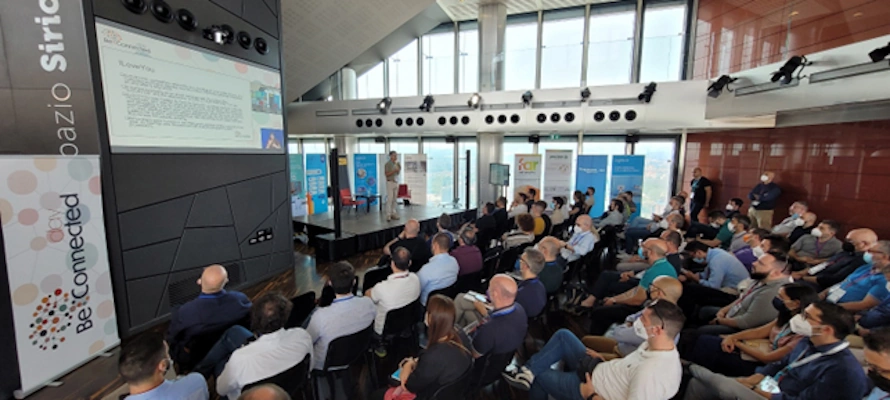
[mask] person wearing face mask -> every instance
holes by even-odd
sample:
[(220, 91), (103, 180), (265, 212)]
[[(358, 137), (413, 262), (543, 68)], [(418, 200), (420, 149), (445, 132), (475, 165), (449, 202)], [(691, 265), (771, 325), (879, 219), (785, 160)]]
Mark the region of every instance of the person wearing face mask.
[(741, 214), (741, 209), (744, 204), (744, 200), (740, 198), (732, 198), (725, 206), (723, 212), (726, 218), (730, 218), (736, 214)]
[(168, 369), (172, 368), (173, 362), (169, 355), (169, 348), (161, 335), (156, 333), (146, 333), (127, 343), (122, 347), (118, 361), (118, 371), (128, 386), (128, 395), (125, 399), (142, 400), (183, 399), (188, 400), (207, 400), (209, 396), (206, 380), (200, 373), (194, 372), (174, 380), (165, 380)]
[(687, 239), (700, 241), (708, 243), (712, 247), (720, 246), (724, 240), (728, 242), (732, 238), (732, 233), (728, 228), (728, 223), (732, 220), (725, 217), (723, 213), (719, 211), (712, 211), (708, 214), (709, 220), (709, 224), (707, 225), (696, 223), (691, 224), (690, 228), (684, 235)]
[(749, 277), (749, 273), (742, 263), (730, 253), (722, 249), (710, 248), (702, 242), (689, 242), (684, 250), (694, 262), (700, 264), (705, 264), (705, 269), (700, 273), (695, 273), (686, 269), (682, 269), (679, 279), (684, 283), (684, 295), (680, 300), (678, 304), (691, 319), (699, 315), (695, 310), (699, 307), (711, 306), (724, 307), (737, 299), (738, 295), (737, 287), (741, 282)]
[(733, 218), (729, 227), (731, 232), (733, 233), (728, 250), (733, 253), (745, 246), (748, 246), (745, 236), (750, 228), (751, 220), (746, 216), (740, 215)]
[(630, 222), (625, 232), (625, 249), (629, 254), (633, 254), (636, 250), (638, 241), (649, 236), (649, 235), (669, 228), (670, 224), (669, 219), (672, 215), (677, 215), (685, 222), (681, 209), (683, 202), (680, 197), (674, 195), (669, 202), (669, 204), (661, 215), (653, 214), (652, 219), (648, 219), (639, 217)]
[(826, 261), (838, 253), (841, 252), (843, 245), (835, 236), (840, 227), (837, 222), (830, 220), (824, 220), (817, 227), (812, 229), (809, 235), (805, 235), (793, 243), (789, 256), (796, 261), (795, 270), (799, 270), (807, 267), (816, 265)]
[(782, 192), (781, 188), (774, 182), (775, 173), (771, 171), (766, 171), (760, 176), (760, 181), (749, 193), (748, 197), (751, 202), (751, 206), (748, 211), (748, 215), (752, 220), (753, 226), (771, 230), (774, 211), (776, 203)]
[(878, 240), (877, 234), (873, 230), (866, 228), (860, 228), (849, 231), (842, 246), (842, 250), (823, 264), (806, 268), (793, 274), (794, 278), (812, 284), (820, 290), (829, 287), (842, 281), (857, 269), (865, 264), (864, 255)]
[(770, 235), (769, 231), (760, 228), (748, 230), (748, 233), (743, 236), (744, 245), (732, 252), (750, 272), (753, 263), (761, 256), (766, 253), (760, 245), (763, 239)]
[(879, 304), (890, 295), (886, 287), (887, 281), (883, 275), (883, 271), (890, 268), (890, 241), (879, 241), (868, 250), (863, 256), (866, 264), (860, 267), (840, 283), (836, 284), (820, 293), (820, 297), (854, 312), (871, 309)]
[(573, 234), (569, 241), (565, 242), (561, 242), (561, 256), (568, 262), (572, 262), (582, 257), (591, 251), (599, 239), (598, 233), (592, 230), (593, 226), (593, 221), (588, 215), (581, 215), (576, 219), (576, 223)]
[(875, 387), (864, 400), (878, 400), (890, 398), (890, 327), (883, 327), (874, 330), (864, 337), (865, 350), (864, 351), (865, 362), (868, 368), (867, 375)]
[(757, 367), (774, 362), (779, 361), (794, 349), (803, 336), (791, 331), (790, 320), (802, 310), (818, 300), (818, 295), (811, 287), (798, 283), (786, 283), (778, 291), (776, 296), (772, 300), (772, 306), (777, 312), (777, 318), (766, 324), (724, 336), (704, 335), (699, 337), (690, 353), (684, 358), (713, 372), (733, 377), (738, 376), (748, 376), (754, 374)]
[[(606, 361), (596, 352), (587, 348), (571, 331), (564, 329), (557, 331), (540, 351), (530, 358), (527, 364), (503, 375), (512, 386), (529, 391), (529, 400), (545, 400), (549, 398), (564, 400), (602, 399), (607, 400), (666, 400), (672, 398), (679, 389), (682, 373), (680, 359), (674, 341), (685, 321), (682, 311), (672, 303), (659, 300), (648, 305), (633, 325), (637, 335), (646, 340), (637, 349), (625, 357)], [(551, 365), (563, 360), (566, 371), (551, 370)]]
[(683, 399), (688, 400), (711, 399), (740, 400), (769, 398), (774, 399), (819, 399), (846, 400), (861, 399), (868, 391), (868, 380), (855, 357), (848, 348), (850, 344), (843, 340), (852, 331), (853, 317), (851, 313), (836, 305), (821, 301), (810, 305), (801, 313), (790, 319), (791, 332), (805, 337), (783, 359), (758, 368), (754, 375), (734, 379), (708, 370), (701, 366), (693, 365), (688, 369), (692, 377)]
[(795, 227), (788, 237), (789, 242), (793, 244), (802, 237), (812, 232), (813, 228), (817, 227), (818, 221), (818, 216), (814, 213), (809, 211), (804, 213), (803, 213), (801, 218), (804, 222), (797, 222), (801, 225)]
[(805, 213), (809, 211), (808, 204), (804, 201), (795, 201), (789, 208), (789, 216), (772, 228), (772, 233), (785, 236), (787, 237), (796, 227), (803, 226), (804, 222), (802, 218)]
[[(890, 326), (890, 296), (887, 296), (881, 303), (861, 314), (856, 315), (857, 327), (856, 333), (861, 336), (868, 334), (870, 330), (884, 326)], [(886, 271), (882, 271), (886, 281), (888, 281), (885, 287), (890, 293), (890, 269), (886, 269)]]

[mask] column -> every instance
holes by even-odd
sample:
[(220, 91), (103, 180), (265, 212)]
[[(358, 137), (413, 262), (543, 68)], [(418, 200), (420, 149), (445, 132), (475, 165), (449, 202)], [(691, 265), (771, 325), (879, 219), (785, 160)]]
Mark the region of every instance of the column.
[(490, 184), (490, 172), (489, 165), (492, 163), (501, 163), (504, 133), (479, 133), (477, 136), (478, 144), (477, 170), (478, 172), (477, 186), (478, 200), (479, 203), (492, 202), (501, 194), (502, 187), (496, 187)]
[(506, 19), (506, 5), (501, 2), (480, 4), (478, 17), (479, 31), (479, 48), (480, 52), (479, 63), (479, 84), (480, 92), (499, 91), (504, 89), (504, 54)]

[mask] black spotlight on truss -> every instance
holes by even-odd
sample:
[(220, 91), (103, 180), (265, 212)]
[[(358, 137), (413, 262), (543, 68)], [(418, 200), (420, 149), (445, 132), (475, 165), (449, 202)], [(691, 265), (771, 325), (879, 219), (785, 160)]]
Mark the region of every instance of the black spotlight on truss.
[(524, 105), (529, 106), (533, 98), (533, 95), (531, 91), (526, 91), (526, 92), (522, 94), (521, 99)]
[(868, 53), (869, 56), (873, 62), (879, 62), (885, 59), (890, 53), (890, 42), (888, 45), (874, 50)]
[(389, 97), (384, 97), (377, 105), (378, 111), (382, 114), (387, 114), (388, 111), (392, 103), (392, 99)]
[(647, 103), (651, 102), (652, 97), (656, 91), (657, 84), (654, 82), (649, 83), (651, 84), (646, 85), (643, 92), (638, 95), (638, 100)]
[(423, 100), (422, 104), (418, 107), (421, 111), (430, 112), (434, 103), (434, 99), (432, 95), (427, 95)]
[(469, 107), (473, 109), (477, 109), (480, 107), (482, 98), (481, 97), (478, 93), (474, 93), (469, 99), (467, 103)]
[(585, 88), (581, 90), (580, 94), (582, 102), (585, 101), (587, 101), (591, 95), (591, 92), (589, 88), (585, 87)]
[(728, 85), (735, 81), (739, 78), (734, 78), (728, 75), (723, 75), (718, 78), (718, 80), (710, 84), (708, 88), (708, 96), (714, 98), (718, 98), (722, 92), (724, 88), (731, 93), (732, 89)]
[(813, 64), (804, 56), (793, 56), (777, 71), (772, 74), (771, 82), (776, 82), (781, 80), (781, 84), (790, 84), (795, 77), (794, 74), (797, 69), (800, 68), (800, 72), (795, 76), (799, 79), (801, 78), (801, 74), (806, 66)]

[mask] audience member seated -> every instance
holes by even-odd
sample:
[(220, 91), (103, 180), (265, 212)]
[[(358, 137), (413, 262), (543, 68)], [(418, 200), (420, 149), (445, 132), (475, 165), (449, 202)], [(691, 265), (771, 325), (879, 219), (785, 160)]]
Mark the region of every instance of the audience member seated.
[(402, 233), (384, 246), (383, 251), (385, 255), (392, 256), (392, 249), (402, 247), (408, 250), (411, 255), (412, 272), (426, 264), (432, 256), (430, 248), (420, 235), (420, 222), (415, 219), (411, 219), (406, 222)]
[[(737, 233), (736, 228), (740, 223), (738, 218), (748, 218), (740, 214), (737, 214), (730, 219), (723, 222), (720, 227), (716, 235), (713, 239), (707, 239), (702, 236), (694, 239), (711, 247), (720, 248), (724, 250), (729, 250), (731, 244)], [(722, 217), (716, 216), (715, 220), (720, 221)], [(750, 224), (750, 219), (748, 219), (748, 220)]]
[(803, 236), (793, 243), (789, 256), (794, 260), (801, 264), (803, 268), (813, 266), (826, 261), (841, 251), (843, 245), (835, 236), (840, 227), (836, 222), (829, 220), (825, 220), (810, 232), (812, 233)]
[(520, 214), (514, 219), (518, 228), (517, 229), (505, 234), (502, 239), (503, 247), (506, 250), (524, 244), (533, 242), (535, 238), (534, 231), (534, 218), (529, 214)]
[(506, 208), (507, 202), (506, 197), (501, 196), (497, 199), (495, 204), (496, 208), (492, 214), (495, 220), (497, 228), (497, 232), (506, 232), (510, 228), (507, 224), (509, 220), (508, 213)]
[(586, 191), (583, 194), (579, 191), (575, 191), (580, 194), (581, 194), (580, 199), (582, 199), (585, 205), (588, 209), (595, 205), (595, 188), (591, 187), (587, 187)]
[[(857, 322), (857, 334), (863, 336), (867, 334), (869, 330), (890, 325), (890, 295), (888, 295), (880, 304), (863, 312), (855, 317)], [(882, 270), (885, 279), (888, 283), (884, 286), (890, 292), (890, 267)]]
[(730, 218), (736, 214), (740, 214), (742, 208), (744, 204), (744, 200), (740, 198), (732, 198), (727, 204), (723, 211), (725, 218)]
[(482, 270), (483, 264), (483, 259), (481, 251), (476, 245), (476, 232), (472, 227), (467, 226), (461, 229), (458, 238), (458, 246), (450, 252), (451, 256), (457, 261), (459, 268), (459, 275), (463, 275), (477, 272)]
[(795, 201), (789, 208), (789, 216), (771, 229), (772, 233), (783, 236), (788, 237), (795, 228), (805, 225), (803, 218), (803, 214), (809, 212), (808, 205), (805, 201)]
[[(582, 342), (568, 330), (562, 329), (554, 334), (541, 351), (537, 353), (523, 366), (505, 376), (512, 385), (529, 391), (529, 400), (546, 400), (550, 397), (559, 400), (612, 399), (645, 400), (666, 400), (672, 398), (679, 389), (682, 373), (680, 359), (674, 341), (685, 321), (682, 311), (674, 304), (664, 301), (655, 301), (646, 308), (639, 319), (634, 323), (636, 333), (647, 340), (639, 348), (623, 358), (606, 361), (595, 351), (586, 349)], [(558, 371), (551, 369), (552, 364), (562, 361), (566, 371)]]
[(566, 201), (565, 197), (561, 196), (557, 196), (553, 198), (552, 208), (553, 212), (550, 217), (553, 227), (561, 226), (564, 222), (568, 220), (569, 216), (568, 206), (566, 205)]
[(527, 332), (528, 322), (527, 314), (521, 305), (515, 303), (518, 287), (516, 282), (506, 274), (497, 274), (490, 280), (488, 294), (492, 308), (487, 317), (481, 319), (475, 329), (471, 329), (472, 346), (474, 350), (474, 357), (490, 354), (501, 354), (513, 352), (521, 346)]
[(237, 400), (291, 400), (291, 397), (280, 387), (274, 384), (264, 384), (253, 387), (243, 393)]
[(386, 280), (376, 284), (373, 288), (367, 289), (365, 296), (371, 299), (376, 305), (376, 313), (374, 330), (377, 335), (382, 335), (386, 319), (386, 314), (391, 310), (399, 309), (413, 302), (419, 298), (421, 291), (420, 281), (417, 275), (408, 271), (411, 263), (411, 253), (403, 247), (397, 247), (393, 252), (391, 264), (391, 273)]
[(586, 197), (581, 191), (577, 190), (573, 192), (573, 200), (571, 210), (569, 211), (570, 219), (573, 219), (582, 214), (584, 214), (591, 210), (592, 210), (592, 204), (587, 204), (594, 201), (593, 196)]
[(336, 297), (330, 305), (316, 309), (310, 319), (306, 329), (313, 341), (314, 350), (313, 355), (313, 369), (323, 370), (329, 343), (340, 337), (349, 335), (363, 330), (374, 322), (376, 314), (376, 307), (373, 301), (368, 297), (357, 297), (353, 295), (352, 290), (355, 277), (354, 267), (346, 261), (342, 261), (335, 264), (328, 269), (327, 274)]
[(513, 201), (509, 209), (508, 216), (510, 218), (516, 217), (521, 214), (530, 213), (527, 204), (526, 204), (529, 200), (528, 196), (524, 193), (516, 193)]
[(865, 350), (864, 353), (865, 361), (868, 368), (867, 376), (874, 385), (874, 388), (864, 400), (878, 400), (890, 398), (890, 327), (884, 327), (873, 331), (864, 337)]
[(426, 265), (423, 266), (417, 274), (420, 283), (421, 289), (420, 299), (422, 304), (426, 305), (427, 298), (432, 291), (447, 288), (455, 283), (460, 270), (457, 260), (448, 253), (449, 238), (444, 234), (438, 233), (432, 237), (432, 248), (433, 256)]
[(856, 312), (867, 310), (880, 304), (890, 293), (886, 287), (887, 281), (884, 276), (884, 270), (890, 270), (890, 241), (881, 240), (874, 245), (864, 254), (865, 264), (856, 270), (843, 281), (821, 292), (820, 297), (851, 311)]
[(568, 262), (572, 262), (584, 256), (592, 250), (599, 239), (597, 232), (592, 231), (593, 225), (592, 219), (586, 215), (581, 215), (576, 220), (573, 234), (568, 242), (561, 242), (561, 256)]
[(598, 218), (594, 219), (593, 222), (594, 227), (598, 230), (608, 226), (622, 226), (627, 220), (625, 204), (619, 199), (612, 199), (610, 202), (609, 209)]
[(535, 223), (534, 233), (536, 237), (538, 237), (549, 233), (552, 227), (552, 223), (549, 216), (543, 213), (547, 207), (547, 203), (543, 201), (537, 201), (533, 203), (530, 213), (534, 219)]
[(203, 376), (198, 373), (192, 373), (175, 380), (165, 380), (165, 376), (168, 370), (172, 368), (173, 362), (168, 353), (169, 348), (160, 334), (152, 333), (146, 333), (138, 336), (133, 340), (123, 345), (119, 355), (118, 370), (121, 376), (128, 386), (128, 393), (127, 400), (164, 400), (171, 399), (194, 400), (205, 400), (209, 399), (208, 387)]
[(557, 292), (562, 284), (566, 262), (560, 255), (560, 250), (563, 242), (555, 237), (549, 236), (544, 238), (536, 245), (536, 249), (540, 251), (544, 257), (545, 263), (542, 271), (538, 274), (538, 278), (544, 286), (547, 294), (553, 294)]
[(197, 362), (201, 360), (191, 360), (186, 347), (194, 336), (205, 333), (223, 330), (246, 318), (250, 311), (251, 303), (247, 296), (242, 293), (235, 291), (227, 292), (224, 288), (228, 281), (227, 270), (220, 265), (212, 265), (204, 268), (200, 279), (196, 282), (201, 288), (201, 294), (195, 299), (184, 304), (173, 312), (166, 336), (172, 358), (177, 362)]
[(792, 332), (806, 337), (781, 360), (758, 368), (755, 374), (747, 377), (735, 379), (712, 372), (700, 366), (692, 365), (689, 369), (692, 377), (685, 394), (684, 400), (713, 399), (724, 399), (728, 400), (769, 398), (776, 399), (861, 399), (868, 391), (868, 380), (858, 362), (848, 348), (849, 344), (844, 339), (853, 329), (853, 315), (837, 305), (825, 302), (816, 302), (807, 307), (803, 312), (792, 318), (790, 324)]
[(665, 208), (662, 214), (653, 214), (651, 219), (639, 217), (630, 222), (625, 230), (625, 250), (631, 254), (635, 253), (639, 241), (660, 230), (668, 229), (669, 225), (668, 217), (673, 214), (679, 215), (681, 221), (680, 228), (686, 222), (680, 211), (682, 205), (680, 197), (675, 196), (670, 199), (669, 203)]
[(740, 261), (727, 251), (717, 248), (710, 248), (702, 242), (692, 242), (687, 244), (686, 251), (695, 263), (707, 265), (702, 273), (696, 273), (683, 269), (679, 278), (684, 284), (684, 296), (680, 299), (679, 304), (687, 316), (695, 316), (694, 310), (696, 306), (715, 306), (722, 307), (734, 301), (737, 297), (738, 292), (737, 287), (741, 282), (749, 277), (748, 271)]
[(745, 237), (751, 227), (751, 220), (747, 217), (743, 215), (738, 215), (732, 219), (729, 227), (733, 235), (728, 249), (731, 253), (735, 253), (738, 250), (748, 245)]
[[(678, 275), (683, 265), (683, 261), (679, 253), (679, 248), (682, 244), (682, 237), (679, 231), (669, 229), (656, 236), (651, 236), (648, 238), (659, 238), (666, 241), (668, 246), (668, 251), (665, 257), (672, 266), (674, 266)], [(633, 271), (640, 271), (649, 267), (649, 263), (639, 255), (639, 249), (636, 249), (633, 255), (619, 254), (617, 259), (622, 260), (616, 265), (615, 270), (620, 272)], [(683, 221), (682, 217), (678, 214), (673, 214), (667, 218), (672, 227), (677, 220)]]
[(808, 283), (815, 284), (820, 289), (827, 288), (842, 281), (857, 269), (865, 264), (864, 255), (879, 239), (873, 230), (865, 228), (851, 230), (847, 235), (841, 251), (824, 263), (824, 267), (814, 266), (794, 273), (795, 279), (801, 279)]
[(793, 244), (802, 237), (807, 234), (811, 233), (812, 231), (817, 225), (818, 218), (816, 214), (812, 212), (805, 212), (802, 217), (803, 221), (804, 221), (802, 226), (795, 227), (794, 229), (788, 237), (789, 243)]
[(754, 229), (751, 229), (743, 238), (745, 244), (739, 248), (733, 251), (733, 255), (750, 271), (753, 263), (761, 256), (765, 253), (761, 245), (763, 239), (770, 235), (769, 231), (761, 228)]
[(290, 301), (279, 293), (267, 293), (259, 298), (254, 304), (251, 310), (251, 332), (240, 326), (231, 327), (218, 343), (229, 342), (222, 346), (237, 344), (221, 372), (216, 379), (216, 392), (230, 399), (236, 399), (241, 393), (241, 389), (246, 385), (272, 377), (286, 371), (299, 363), (306, 357), (312, 355), (312, 338), (303, 328), (284, 329), (284, 325), (289, 317), (292, 305)]
[(728, 228), (728, 221), (733, 217), (727, 217), (720, 211), (715, 210), (708, 213), (709, 224), (703, 224), (696, 222), (691, 223), (690, 228), (686, 231), (685, 238), (701, 241), (706, 240), (714, 244), (710, 247), (717, 247), (725, 240), (729, 241), (733, 235)]
[[(454, 245), (455, 239), (454, 234), (450, 231), (452, 224), (451, 217), (443, 212), (437, 219), (437, 232), (445, 235), (449, 240), (449, 251)], [(427, 245), (431, 251), (432, 245), (432, 237), (436, 235), (434, 235), (427, 240)]]
[[(532, 248), (526, 248), (517, 261), (521, 278), (517, 285), (517, 291), (515, 297), (515, 302), (523, 307), (528, 317), (533, 318), (542, 312), (546, 303), (547, 295), (544, 285), (539, 281), (538, 276), (544, 265), (544, 257), (541, 252)], [(456, 308), (457, 323), (460, 327), (465, 327), (480, 320), (484, 317), (489, 316), (488, 304), (472, 298), (464, 292), (455, 297), (454, 303)]]
[(675, 269), (678, 277), (683, 266), (684, 260), (680, 248), (685, 245), (682, 240), (682, 235), (677, 231), (669, 231), (671, 230), (663, 232), (660, 236), (660, 238), (665, 241), (668, 247), (668, 251), (665, 257), (668, 261)]
[(719, 336), (710, 334), (700, 336), (688, 357), (689, 361), (715, 372), (729, 376), (749, 376), (755, 373), (756, 367), (779, 361), (792, 351), (804, 336), (791, 331), (790, 320), (802, 310), (818, 300), (817, 294), (811, 287), (798, 283), (787, 283), (782, 286), (772, 301), (772, 306), (777, 312), (777, 318), (766, 324), (731, 334)]
[(455, 309), (451, 299), (441, 295), (430, 297), (424, 321), (427, 327), (428, 341), (426, 348), (422, 350), (417, 358), (406, 358), (400, 364), (400, 386), (380, 390), (370, 395), (370, 399), (430, 399), (438, 389), (456, 381), (472, 367), (473, 359), (470, 342), (463, 332), (455, 328)]
[[(602, 336), (584, 336), (582, 341), (586, 347), (598, 352), (606, 360), (626, 356), (638, 348), (646, 339), (636, 334), (634, 324), (642, 314), (642, 310), (627, 317), (623, 324), (615, 324)], [(675, 304), (682, 294), (682, 284), (675, 278), (663, 275), (656, 278), (649, 287), (647, 291), (647, 298), (651, 300), (667, 301)]]
[(625, 221), (628, 221), (632, 218), (630, 217), (637, 212), (637, 206), (633, 199), (633, 191), (626, 191), (622, 193), (617, 197), (625, 204), (624, 211)]
[[(491, 203), (486, 203), (482, 208), (482, 215), (476, 219), (473, 225), (478, 233), (482, 233), (482, 236), (490, 238), (494, 238), (499, 224), (494, 216), (495, 212), (495, 205)], [(487, 247), (488, 243), (483, 244)]]

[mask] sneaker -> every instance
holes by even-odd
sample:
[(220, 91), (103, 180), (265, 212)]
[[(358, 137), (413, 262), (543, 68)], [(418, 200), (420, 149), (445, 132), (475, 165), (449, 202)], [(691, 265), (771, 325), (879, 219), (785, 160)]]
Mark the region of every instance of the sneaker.
[(380, 358), (384, 358), (387, 356), (387, 352), (386, 347), (381, 345), (376, 348), (375, 347), (374, 353)]
[(400, 218), (401, 217), (397, 214), (393, 214), (392, 217), (393, 220), (399, 220)]
[(519, 389), (527, 391), (529, 390), (534, 380), (534, 376), (530, 370), (524, 366), (517, 367), (517, 369), (503, 372), (502, 374), (506, 381), (512, 386)]

